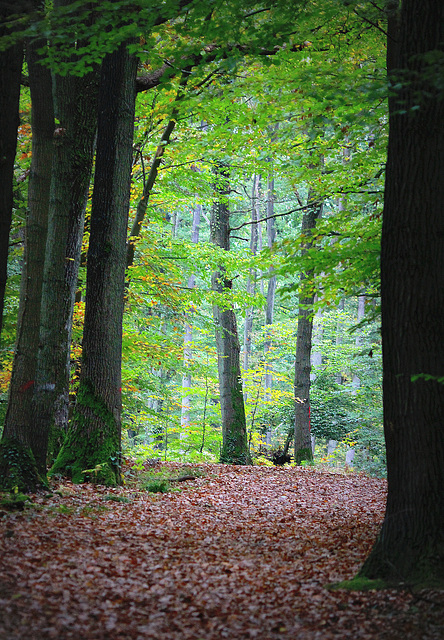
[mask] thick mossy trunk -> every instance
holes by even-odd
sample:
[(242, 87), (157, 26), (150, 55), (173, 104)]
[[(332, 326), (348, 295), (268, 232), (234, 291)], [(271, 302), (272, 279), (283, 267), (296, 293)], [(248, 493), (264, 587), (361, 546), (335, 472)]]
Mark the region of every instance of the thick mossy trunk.
[(25, 446), (17, 440), (12, 438), (4, 438), (0, 444), (0, 489), (6, 491), (27, 493), (28, 492), (34, 492), (40, 488), (47, 487), (46, 478), (40, 475), (33, 455), (31, 449)]
[(51, 470), (51, 476), (59, 474), (69, 476), (74, 483), (91, 482), (113, 486), (121, 483), (120, 468), (120, 430), (114, 414), (107, 406), (100, 394), (97, 394), (92, 383), (85, 379), (81, 384), (78, 392), (73, 420), (61, 450)]
[(120, 483), (121, 399), (121, 363), (126, 243), (130, 188), (135, 101), (135, 80), (137, 61), (123, 43), (118, 50), (106, 56), (102, 64), (99, 97), (98, 135), (89, 245), (87, 261), (87, 275), (82, 360), (79, 388), (74, 416), (68, 430), (67, 437), (51, 472), (70, 475), (75, 482), (94, 481), (110, 485)]
[(98, 72), (94, 71), (79, 78), (74, 76), (54, 77), (54, 89), (56, 113), (59, 123), (55, 143), (49, 210), (48, 232), (42, 296), (40, 340), (33, 401), (34, 421), (41, 430), (49, 429), (47, 463), (52, 464), (60, 449), (68, 428), (71, 331), (75, 296), (78, 285), (78, 275), (84, 225), (84, 218), (91, 175), (97, 123)]

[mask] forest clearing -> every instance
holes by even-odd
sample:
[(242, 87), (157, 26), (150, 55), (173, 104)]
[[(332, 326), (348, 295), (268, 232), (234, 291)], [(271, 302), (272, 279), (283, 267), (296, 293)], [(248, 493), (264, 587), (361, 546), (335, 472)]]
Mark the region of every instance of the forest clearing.
[[(0, 639), (5, 640), (71, 640), (142, 640), (154, 638), (161, 640), (279, 640), (302, 640), (351, 638), (361, 640), (441, 640), (444, 632), (444, 592), (397, 590), (366, 591), (327, 590), (325, 585), (354, 577), (371, 549), (383, 519), (387, 481), (358, 474), (303, 468), (159, 463), (152, 469), (136, 472), (125, 466), (126, 487), (112, 488), (90, 484), (54, 483), (51, 493), (30, 495), (32, 502), (22, 510), (0, 509)], [(154, 493), (141, 489), (149, 477), (187, 476), (195, 479), (171, 484), (173, 491)]]

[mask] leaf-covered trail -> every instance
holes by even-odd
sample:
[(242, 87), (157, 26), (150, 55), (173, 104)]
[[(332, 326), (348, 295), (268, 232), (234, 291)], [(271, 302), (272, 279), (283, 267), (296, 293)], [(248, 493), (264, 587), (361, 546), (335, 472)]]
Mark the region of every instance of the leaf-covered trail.
[[(305, 469), (215, 466), (204, 466), (207, 475), (185, 484), (180, 493), (152, 494), (134, 490), (64, 484), (59, 495), (33, 498), (37, 506), (21, 512), (0, 512), (0, 640), (145, 640), (250, 640), (327, 640), (332, 639), (441, 640), (444, 636), (444, 593), (426, 592), (419, 596), (396, 591), (368, 592), (327, 591), (324, 584), (352, 577), (360, 567), (377, 534), (384, 511), (385, 481), (354, 475), (342, 475)], [(114, 501), (124, 495), (130, 503)]]

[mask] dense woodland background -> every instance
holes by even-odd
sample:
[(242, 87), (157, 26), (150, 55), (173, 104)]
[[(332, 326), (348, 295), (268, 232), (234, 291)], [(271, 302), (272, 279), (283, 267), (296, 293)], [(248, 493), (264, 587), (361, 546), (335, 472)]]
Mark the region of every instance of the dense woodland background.
[[(298, 323), (301, 274), (309, 274), (304, 286), (316, 303), (307, 310), (314, 315), (310, 428), (317, 441), (316, 458), (327, 456), (327, 440), (340, 441), (339, 457), (347, 446), (355, 449), (354, 467), (384, 474), (379, 323), (378, 251), (387, 132), (387, 111), (384, 82), (384, 31), (351, 6), (338, 13), (334, 2), (314, 15), (304, 14), (296, 32), (289, 37), (265, 35), (275, 20), (282, 21), (277, 8), (272, 16), (259, 12), (242, 26), (245, 52), (232, 46), (228, 12), (223, 28), (206, 35), (200, 23), (189, 26), (181, 18), (160, 24), (138, 48), (138, 82), (167, 67), (152, 89), (137, 92), (128, 237), (130, 250), (134, 221), (142, 206), (146, 207), (128, 272), (123, 328), (122, 417), (124, 447), (142, 456), (162, 456), (164, 460), (217, 461), (220, 456), (222, 434), (212, 305), (224, 303), (235, 311), (241, 348), (242, 378), (249, 452), (256, 458), (283, 446), (294, 421), (294, 364)], [(5, 415), (13, 355), (29, 175), (32, 157), (30, 88), (22, 85), (14, 193), (14, 212), (3, 332), (2, 371), (2, 410)], [(86, 263), (91, 209), (92, 184), (86, 207), (85, 229), (75, 303), (70, 365), (70, 397), (72, 403), (78, 386), (85, 304)], [(217, 167), (227, 166), (230, 249), (222, 252), (211, 242), (210, 223)], [(323, 209), (312, 247), (302, 256), (302, 221), (313, 200)], [(233, 287), (217, 293), (211, 285), (211, 274), (222, 265)], [(264, 50), (255, 40), (262, 34), (275, 45)], [(197, 49), (205, 35), (210, 44), (208, 54)], [(74, 71), (83, 73), (81, 57)]]

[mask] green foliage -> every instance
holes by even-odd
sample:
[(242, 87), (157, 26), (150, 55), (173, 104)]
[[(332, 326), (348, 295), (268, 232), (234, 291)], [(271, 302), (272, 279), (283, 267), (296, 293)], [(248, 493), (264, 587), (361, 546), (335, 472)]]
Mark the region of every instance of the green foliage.
[(23, 510), (27, 507), (32, 506), (32, 501), (29, 496), (18, 491), (16, 486), (15, 490), (10, 492), (9, 495), (5, 495), (0, 497), (0, 508), (10, 511)]
[(141, 488), (149, 492), (154, 493), (166, 493), (170, 491), (171, 487), (169, 481), (166, 479), (162, 479), (154, 479), (148, 480), (141, 484)]

